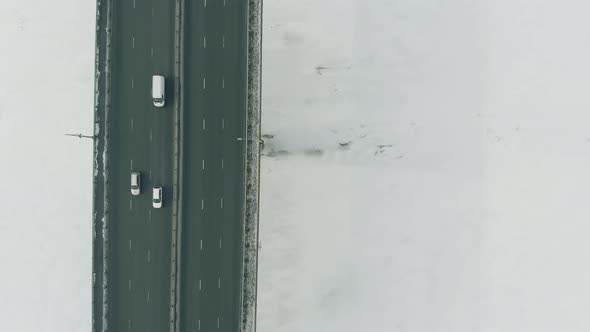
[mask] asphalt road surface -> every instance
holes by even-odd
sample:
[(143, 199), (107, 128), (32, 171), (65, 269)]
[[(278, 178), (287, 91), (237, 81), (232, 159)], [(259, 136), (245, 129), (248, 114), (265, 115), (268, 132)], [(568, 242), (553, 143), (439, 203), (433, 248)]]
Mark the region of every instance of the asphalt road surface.
[(183, 207), (182, 271), (180, 292), (181, 300), (180, 331), (239, 331), (240, 292), (243, 226), (245, 125), (246, 99), (246, 30), (247, 0), (210, 0), (206, 1), (187, 1), (185, 11), (186, 23), (184, 68), (185, 82), (183, 89), (185, 96), (184, 120)]
[[(170, 331), (170, 268), (171, 252), (173, 136), (174, 82), (174, 1), (151, 1), (128, 0), (114, 2), (113, 14), (109, 173), (110, 246), (109, 267), (109, 331)], [(239, 325), (243, 224), (246, 85), (246, 44), (247, 8), (245, 0), (197, 0), (185, 2), (184, 86), (180, 90), (184, 95), (183, 193), (183, 229), (181, 246), (180, 331), (239, 331)], [(151, 99), (151, 77), (155, 74), (166, 76), (166, 107), (156, 108)], [(164, 187), (164, 200), (162, 209), (153, 209), (151, 201), (151, 188), (157, 185)], [(141, 196), (132, 196), (130, 192), (130, 171), (141, 171)]]
[[(110, 167), (109, 192), (110, 221), (109, 326), (110, 331), (169, 331), (171, 232), (172, 212), (171, 208), (173, 132), (173, 88), (174, 34), (174, 1), (114, 1), (112, 44), (112, 107), (110, 113), (111, 134), (109, 163)], [(153, 74), (161, 74), (168, 78), (166, 95), (168, 102), (164, 108), (156, 108), (151, 101), (151, 78)], [(130, 194), (130, 174), (132, 170), (141, 172), (142, 192), (138, 197)], [(164, 203), (161, 209), (152, 208), (151, 187), (160, 184), (164, 189)]]

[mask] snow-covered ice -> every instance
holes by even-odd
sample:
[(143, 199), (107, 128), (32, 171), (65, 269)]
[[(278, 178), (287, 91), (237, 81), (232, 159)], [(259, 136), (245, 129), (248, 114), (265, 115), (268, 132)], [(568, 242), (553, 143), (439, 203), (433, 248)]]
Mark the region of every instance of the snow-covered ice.
[[(590, 306), (588, 225), (590, 121), (587, 89), (590, 85), (588, 3), (571, 0), (467, 1), (363, 0), (272, 0), (264, 3), (263, 133), (268, 134), (262, 165), (258, 331), (459, 331), (588, 331), (590, 324), (586, 309)], [(4, 190), (0, 190), (0, 248), (2, 259), (0, 313), (6, 331), (90, 331), (92, 142), (62, 135), (69, 132), (93, 133), (94, 32), (95, 3), (67, 0), (48, 2), (26, 0), (4, 4), (0, 9), (0, 27), (3, 42), (0, 93), (0, 148)]]
[(91, 303), (91, 252), (92, 230), (91, 191), (93, 171), (93, 141), (64, 136), (65, 132), (92, 134), (93, 126), (94, 27), (95, 5), (92, 1), (40, 1), (24, 0), (3, 2), (0, 8), (0, 33), (2, 37), (0, 99), (0, 144), (2, 183), (0, 194), (0, 247), (2, 262), (0, 307), (2, 331), (90, 331)]
[(589, 74), (590, 28), (586, 15), (590, 5), (580, 1), (495, 1), (286, 0), (265, 2), (263, 48), (263, 133), (268, 135), (262, 165), (258, 331), (588, 331), (590, 326), (587, 310), (590, 304), (590, 247), (587, 240), (590, 154)]

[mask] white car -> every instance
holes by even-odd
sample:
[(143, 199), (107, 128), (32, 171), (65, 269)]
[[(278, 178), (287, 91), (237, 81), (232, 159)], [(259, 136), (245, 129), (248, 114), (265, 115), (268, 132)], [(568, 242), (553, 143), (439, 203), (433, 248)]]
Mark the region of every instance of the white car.
[(154, 186), (153, 189), (152, 201), (154, 209), (155, 208), (161, 208), (162, 206), (162, 187), (160, 186)]
[(141, 187), (141, 183), (140, 185), (141, 179), (140, 181), (141, 176), (140, 172), (131, 172), (131, 194), (134, 195), (140, 195)]

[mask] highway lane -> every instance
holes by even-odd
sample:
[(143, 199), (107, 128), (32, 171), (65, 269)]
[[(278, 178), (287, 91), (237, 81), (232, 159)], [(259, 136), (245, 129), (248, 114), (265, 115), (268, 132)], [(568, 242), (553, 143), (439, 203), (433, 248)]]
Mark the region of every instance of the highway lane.
[[(170, 281), (170, 259), (172, 180), (173, 90), (174, 28), (174, 1), (150, 1), (114, 1), (113, 15), (112, 66), (112, 106), (110, 114), (110, 162), (109, 196), (110, 218), (109, 321), (109, 331), (167, 331), (169, 327)], [(151, 100), (151, 76), (156, 73), (167, 76), (167, 105), (163, 108), (154, 107)], [(131, 170), (142, 171), (142, 192), (140, 196), (130, 196), (130, 174)], [(164, 206), (160, 209), (153, 209), (151, 203), (151, 187), (155, 185), (162, 185), (164, 189)]]
[(244, 138), (246, 76), (246, 0), (206, 1), (186, 1), (185, 14), (186, 21), (185, 44), (184, 121), (183, 222), (181, 296), (180, 331), (208, 330), (239, 331), (241, 253), (243, 196), (244, 141), (238, 140)]

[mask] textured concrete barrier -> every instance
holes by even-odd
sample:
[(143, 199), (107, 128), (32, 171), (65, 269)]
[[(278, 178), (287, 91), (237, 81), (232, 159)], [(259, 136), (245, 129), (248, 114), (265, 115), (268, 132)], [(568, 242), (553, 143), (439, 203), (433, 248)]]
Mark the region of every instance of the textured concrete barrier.
[(104, 194), (104, 139), (103, 135), (105, 124), (105, 100), (104, 96), (106, 56), (107, 22), (107, 0), (97, 0), (96, 4), (95, 59), (93, 128), (94, 132), (93, 157), (92, 230), (92, 301), (91, 328), (92, 332), (103, 331), (103, 312), (104, 300), (103, 296), (104, 274), (104, 238), (103, 234), (104, 218), (104, 206), (103, 202)]
[(175, 88), (174, 99), (174, 136), (173, 181), (173, 203), (172, 207), (173, 211), (171, 249), (171, 273), (170, 296), (170, 332), (180, 331), (180, 297), (181, 267), (182, 214), (182, 187), (183, 179), (182, 175), (183, 133), (183, 97), (182, 88), (184, 75), (183, 71), (184, 15), (184, 0), (176, 0), (175, 5), (175, 36), (174, 43), (175, 49), (174, 54), (175, 58), (174, 71)]
[(260, 157), (261, 108), (262, 66), (262, 0), (248, 0), (248, 36), (247, 40), (248, 54), (247, 103), (246, 129), (247, 137), (246, 141), (245, 198), (243, 251), (242, 272), (242, 292), (241, 297), (242, 309), (240, 314), (241, 332), (254, 332), (256, 328), (257, 275), (258, 262), (259, 198)]
[(104, 120), (105, 124), (104, 133), (104, 150), (103, 154), (104, 180), (104, 202), (103, 237), (103, 319), (102, 328), (104, 332), (108, 331), (109, 298), (108, 295), (108, 272), (109, 266), (108, 262), (109, 258), (109, 220), (110, 222), (108, 199), (109, 188), (108, 184), (109, 174), (109, 162), (108, 158), (109, 154), (110, 130), (109, 114), (111, 109), (111, 53), (112, 22), (113, 0), (107, 0), (106, 36), (105, 79), (105, 109)]

